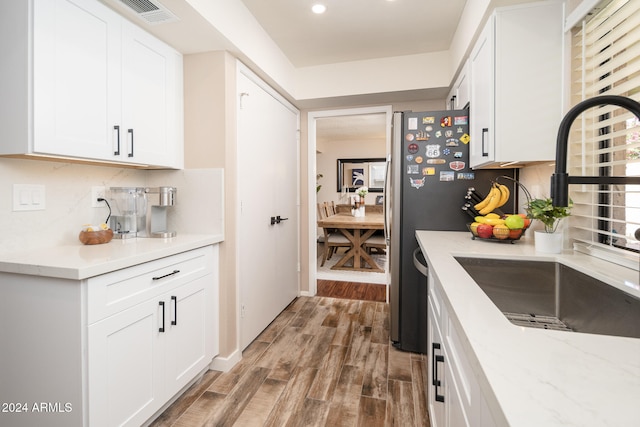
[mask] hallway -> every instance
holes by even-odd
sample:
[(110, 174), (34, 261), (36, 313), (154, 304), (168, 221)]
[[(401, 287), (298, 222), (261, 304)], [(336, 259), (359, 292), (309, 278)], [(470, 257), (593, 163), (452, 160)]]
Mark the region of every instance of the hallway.
[(426, 356), (399, 351), (389, 344), (389, 305), (380, 302), (338, 299), (323, 297), (299, 297), (278, 316), (243, 353), (243, 359), (228, 373), (209, 371), (198, 384), (194, 385), (158, 418), (152, 426), (322, 426), (429, 426), (426, 404)]

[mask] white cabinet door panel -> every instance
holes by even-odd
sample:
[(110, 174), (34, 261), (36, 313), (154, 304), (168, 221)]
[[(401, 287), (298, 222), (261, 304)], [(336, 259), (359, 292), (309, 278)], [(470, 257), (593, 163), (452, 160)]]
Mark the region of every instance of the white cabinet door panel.
[(119, 122), (119, 93), (112, 88), (119, 86), (120, 50), (120, 18), (100, 3), (88, 0), (36, 0), (34, 6), (34, 152), (77, 157), (110, 158), (113, 140), (113, 124)]
[(210, 323), (206, 321), (209, 308), (207, 303), (212, 297), (206, 290), (206, 285), (202, 282), (211, 279), (207, 276), (172, 291), (169, 296), (164, 298), (169, 307), (167, 325), (167, 346), (166, 350), (167, 358), (166, 370), (167, 374), (167, 388), (171, 390), (178, 390), (184, 386), (208, 365), (211, 361), (212, 355), (207, 353), (207, 334), (214, 333), (208, 327)]
[(170, 164), (175, 161), (175, 145), (179, 136), (176, 131), (176, 124), (179, 114), (175, 109), (177, 98), (176, 93), (177, 61), (181, 58), (166, 45), (132, 24), (123, 23), (123, 43), (122, 98), (124, 151), (122, 160), (138, 163), (155, 164)]
[[(138, 305), (121, 313), (89, 326), (89, 378), (90, 426), (139, 425), (149, 418), (159, 406), (159, 401), (163, 396), (163, 386), (157, 380), (161, 375), (164, 362), (160, 348), (163, 342), (159, 329), (162, 325), (162, 308), (155, 299)], [(165, 325), (168, 318), (165, 305)]]

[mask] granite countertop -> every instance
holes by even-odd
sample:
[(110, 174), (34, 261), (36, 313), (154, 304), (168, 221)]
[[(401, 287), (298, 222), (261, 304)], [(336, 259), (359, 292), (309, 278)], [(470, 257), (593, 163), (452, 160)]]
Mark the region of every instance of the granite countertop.
[(180, 234), (172, 238), (149, 238), (113, 239), (110, 243), (95, 245), (84, 245), (80, 243), (39, 249), (16, 253), (0, 254), (0, 272), (24, 274), (76, 280), (80, 280), (183, 252), (223, 241), (223, 234)]
[(640, 419), (640, 339), (526, 328), (511, 324), (457, 262), (455, 256), (499, 258), (557, 261), (586, 273), (640, 298), (640, 274), (636, 271), (569, 250), (557, 255), (541, 255), (534, 250), (532, 237), (526, 236), (514, 244), (472, 240), (468, 232), (417, 231), (416, 236), (429, 265), (431, 274), (441, 283), (444, 290), (443, 298), (452, 321), (461, 334), (463, 348), (469, 359), (497, 425), (526, 426), (636, 426)]

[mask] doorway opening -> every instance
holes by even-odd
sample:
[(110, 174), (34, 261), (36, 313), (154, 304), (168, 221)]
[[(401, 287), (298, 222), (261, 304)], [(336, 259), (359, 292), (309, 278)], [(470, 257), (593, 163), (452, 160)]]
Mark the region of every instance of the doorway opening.
[[(310, 195), (308, 208), (309, 216), (309, 241), (311, 246), (309, 252), (309, 293), (314, 296), (318, 291), (317, 287), (318, 279), (334, 281), (375, 283), (387, 285), (387, 273), (377, 273), (331, 270), (331, 266), (339, 260), (343, 252), (336, 254), (321, 268), (322, 244), (317, 238), (322, 235), (322, 229), (317, 228), (317, 203), (329, 202), (336, 206), (340, 205), (343, 210), (349, 205), (353, 193), (337, 188), (338, 174), (337, 159), (385, 158), (390, 151), (392, 111), (392, 106), (381, 106), (334, 110), (308, 112), (308, 164), (309, 176), (308, 189)], [(380, 202), (381, 193), (370, 192), (366, 197), (366, 205), (375, 205), (376, 201)], [(383, 254), (374, 254), (376, 258), (387, 265)]]

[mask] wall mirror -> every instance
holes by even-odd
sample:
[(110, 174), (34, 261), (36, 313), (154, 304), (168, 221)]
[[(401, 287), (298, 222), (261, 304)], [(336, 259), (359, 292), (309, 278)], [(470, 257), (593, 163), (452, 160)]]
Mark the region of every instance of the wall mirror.
[(362, 158), (360, 159), (337, 159), (337, 191), (355, 192), (358, 187), (367, 186), (370, 192), (384, 192), (385, 169), (386, 165), (385, 158)]

